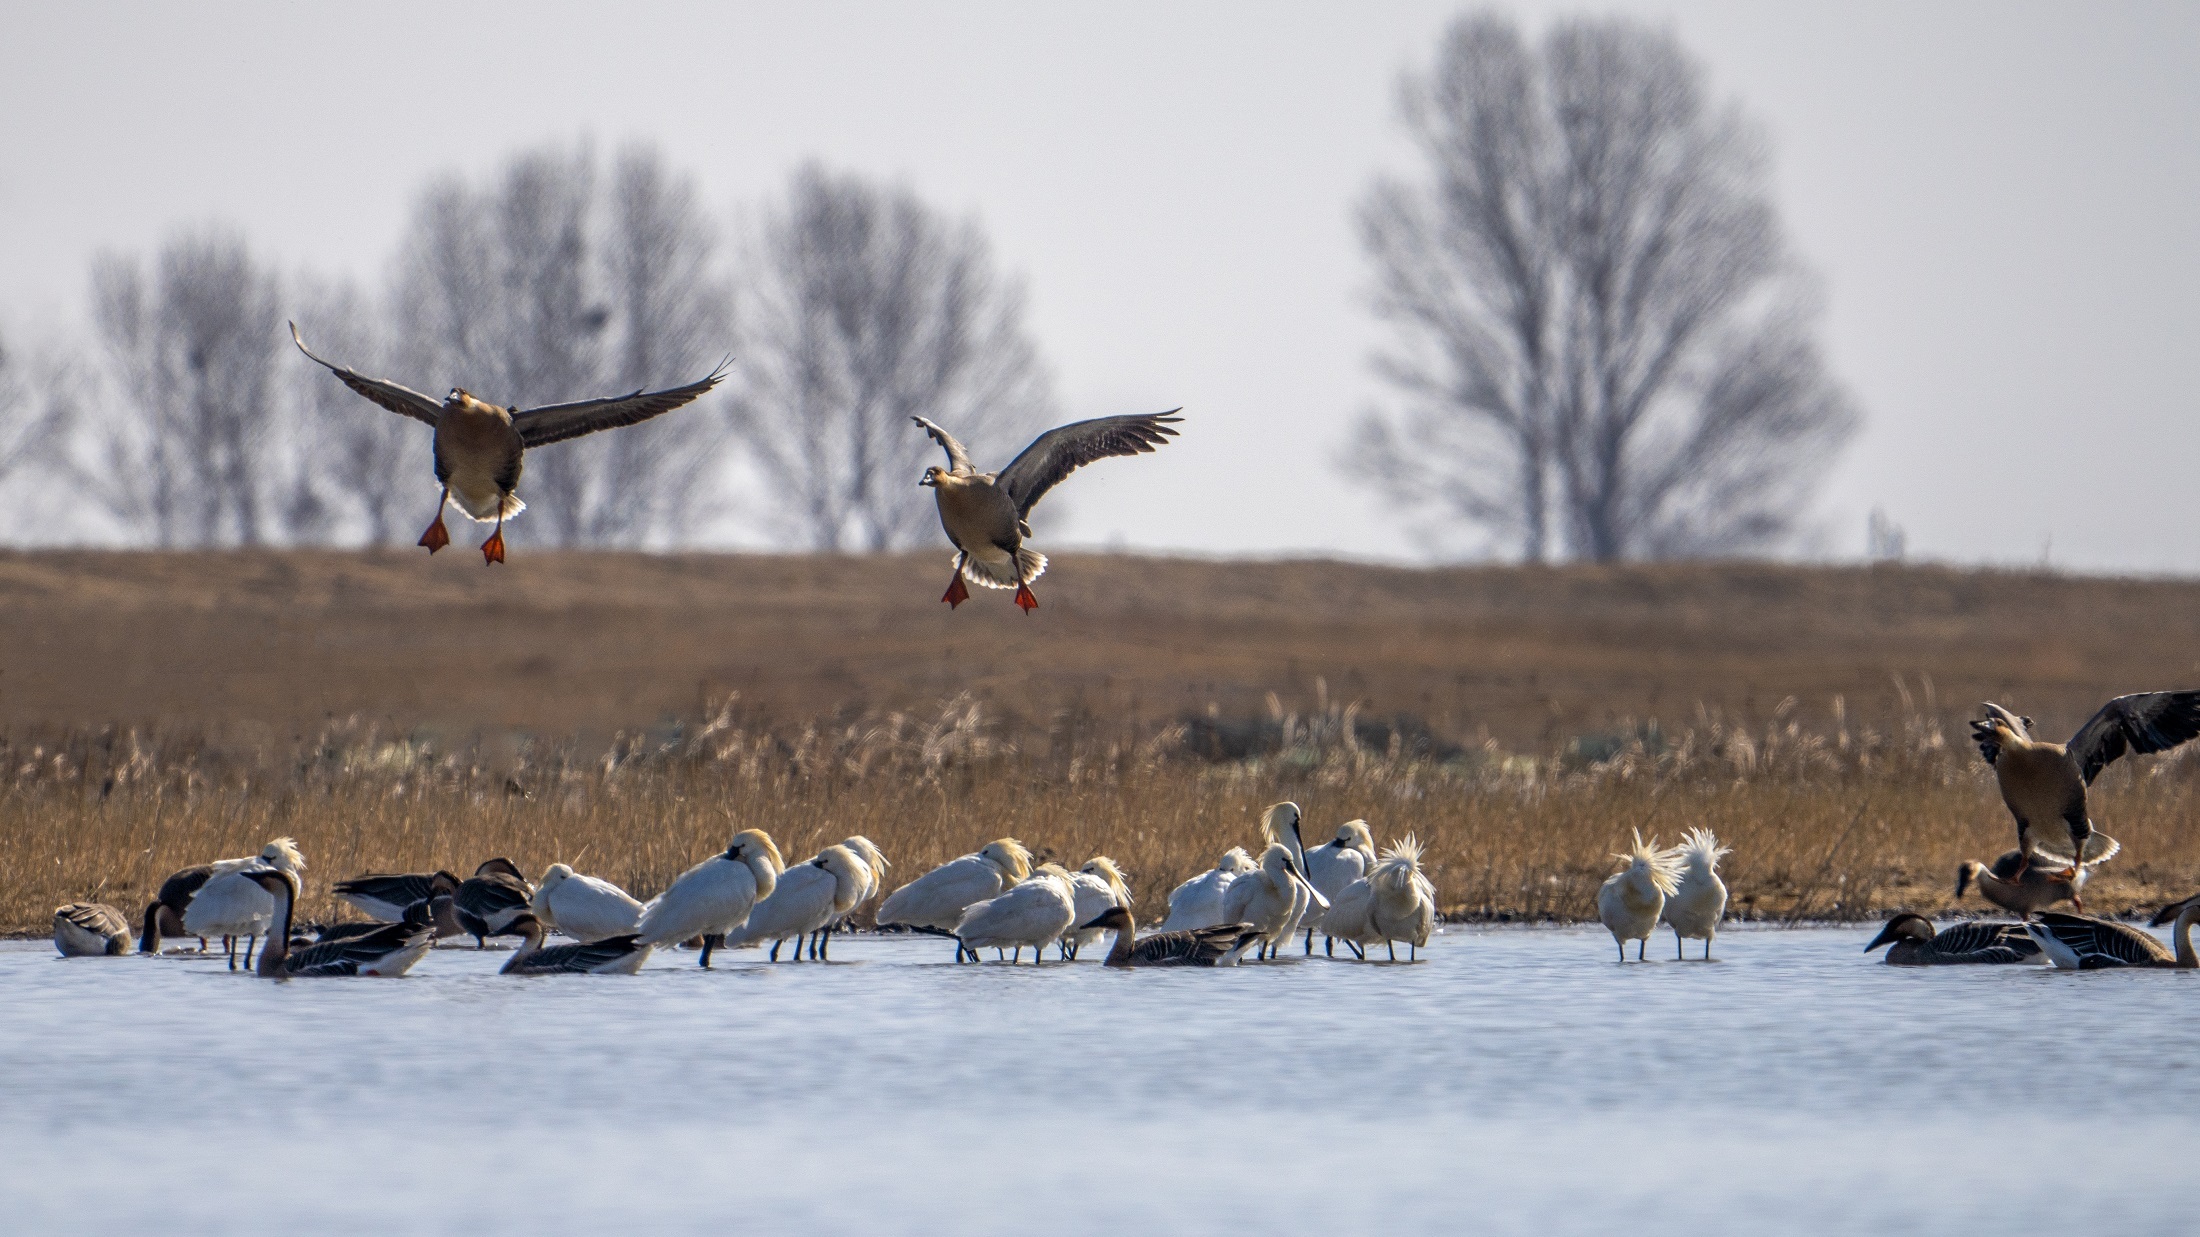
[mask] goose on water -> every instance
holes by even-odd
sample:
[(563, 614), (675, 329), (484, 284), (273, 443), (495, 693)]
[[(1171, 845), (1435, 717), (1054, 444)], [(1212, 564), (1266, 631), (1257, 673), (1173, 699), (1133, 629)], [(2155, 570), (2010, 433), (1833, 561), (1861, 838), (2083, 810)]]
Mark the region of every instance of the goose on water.
[[(183, 919), (191, 898), (214, 874), (213, 864), (201, 864), (178, 870), (165, 879), (153, 899), (144, 909), (138, 949), (141, 953), (158, 953), (163, 936), (186, 936)], [(207, 950), (207, 941), (200, 937), (199, 946), (201, 954)]]
[(1252, 924), (1229, 924), (1186, 930), (1157, 932), (1142, 939), (1136, 937), (1134, 914), (1125, 906), (1112, 906), (1081, 926), (1083, 930), (1115, 932), (1113, 946), (1104, 961), (1106, 966), (1122, 968), (1191, 966), (1216, 967), (1237, 965), (1245, 950), (1253, 947), (1261, 940), (1261, 931)]
[(513, 917), (499, 935), (520, 935), (524, 941), (499, 971), (504, 975), (593, 974), (636, 974), (652, 951), (633, 933), (593, 941), (543, 947), (545, 927), (533, 914), (524, 911)]
[(1685, 958), (1684, 939), (1701, 939), (1704, 943), (1703, 959), (1710, 959), (1712, 942), (1722, 918), (1729, 892), (1717, 870), (1718, 860), (1731, 853), (1730, 848), (1720, 847), (1713, 832), (1698, 827), (1689, 831), (1681, 845), (1671, 852), (1681, 867), (1674, 891), (1666, 899), (1659, 918), (1676, 932), (1676, 959)]
[(1033, 948), (1035, 966), (1044, 960), (1041, 955), (1044, 946), (1059, 939), (1075, 922), (1075, 901), (1069, 873), (1057, 864), (1042, 864), (1030, 876), (998, 896), (967, 907), (955, 930), (964, 952), (975, 962), (979, 948), (1014, 949), (1011, 961), (1019, 960), (1022, 947)]
[[(1307, 877), (1312, 887), (1333, 902), (1356, 881), (1367, 875), (1378, 861), (1372, 834), (1365, 819), (1356, 819), (1340, 824), (1329, 842), (1304, 852), (1303, 857)], [(1301, 925), (1305, 931), (1304, 952), (1310, 956), (1312, 939), (1325, 915), (1310, 908)]]
[(1644, 960), (1647, 941), (1660, 919), (1667, 898), (1676, 891), (1679, 877), (1678, 861), (1673, 852), (1657, 850), (1655, 838), (1646, 846), (1635, 829), (1630, 853), (1613, 855), (1629, 865), (1605, 881), (1599, 889), (1596, 903), (1600, 920), (1614, 935), (1621, 961), (1625, 962), (1624, 943), (1631, 938), (1638, 941), (1638, 961)]
[(1125, 877), (1113, 860), (1105, 856), (1096, 856), (1081, 867), (1071, 878), (1075, 907), (1074, 916), (1076, 925), (1060, 939), (1060, 946), (1065, 960), (1076, 960), (1081, 950), (1100, 934), (1100, 929), (1090, 927), (1088, 922), (1110, 906), (1130, 907), (1134, 900)]
[(331, 887), (332, 894), (374, 920), (381, 922), (394, 922), (402, 919), (407, 908), (418, 902), (445, 895), (456, 896), (461, 886), (459, 879), (449, 872), (438, 871), (431, 873), (371, 874), (336, 882)]
[(1171, 892), (1168, 904), (1168, 913), (1159, 931), (1182, 931), (1217, 926), (1223, 922), (1223, 899), (1229, 885), (1239, 877), (1254, 871), (1259, 867), (1244, 848), (1233, 846), (1222, 855), (1214, 868), (1184, 881)]
[(1417, 949), (1426, 945), (1433, 930), (1435, 910), (1435, 889), (1419, 865), (1424, 849), (1412, 833), (1385, 850), (1374, 869), (1341, 892), (1319, 924), (1326, 937), (1343, 940), (1364, 961), (1366, 948), (1381, 943), (1388, 951), (1390, 960), (1395, 961), (1395, 942), (1409, 943), (1409, 960), (1417, 960)]
[(461, 883), (454, 899), (456, 917), (465, 932), (476, 936), (477, 948), (485, 948), (485, 938), (491, 935), (504, 935), (507, 927), (519, 914), (529, 911), (536, 891), (517, 866), (507, 858), (496, 857), (483, 862), (472, 877)]
[(638, 932), (644, 905), (610, 881), (577, 873), (571, 866), (561, 863), (550, 866), (529, 907), (538, 920), (583, 943)]
[(291, 950), (288, 939), (298, 890), (298, 878), (286, 869), (259, 867), (239, 873), (267, 892), (277, 909), (256, 970), (261, 977), (401, 976), (429, 950), (435, 937), (425, 903), (418, 907), (420, 914), (350, 938)]
[(1885, 961), (1891, 965), (1946, 965), (2035, 963), (2041, 960), (2041, 951), (2020, 925), (1974, 921), (1961, 922), (1936, 933), (1932, 922), (1918, 913), (1903, 911), (1891, 917), (1877, 936), (1865, 948), (1866, 952), (1889, 946)]
[(107, 904), (78, 902), (58, 907), (53, 915), (53, 939), (58, 952), (64, 957), (115, 956), (128, 952), (131, 936), (130, 920), (121, 910)]
[[(439, 894), (408, 906), (392, 922), (414, 925), (428, 924), (437, 939), (465, 934), (465, 930), (457, 921), (452, 894)], [(352, 939), (371, 934), (390, 925), (386, 922), (352, 922), (325, 925), (319, 928), (311, 939), (302, 939), (293, 927), (292, 948)]]
[(1038, 499), (1077, 468), (1103, 458), (1149, 453), (1178, 433), (1172, 426), (1182, 421), (1174, 409), (1167, 413), (1118, 416), (1078, 422), (1044, 432), (998, 473), (977, 472), (962, 444), (941, 427), (921, 416), (912, 419), (945, 450), (950, 467), (928, 467), (919, 485), (933, 488), (942, 527), (958, 551), (949, 588), (942, 599), (953, 609), (970, 597), (964, 579), (995, 589), (1015, 588), (1015, 602), (1027, 615), (1039, 605), (1028, 585), (1046, 570), (1047, 557), (1022, 545), (1031, 532), (1027, 517)]
[(775, 844), (764, 831), (751, 828), (736, 833), (725, 851), (693, 866), (644, 907), (635, 928), (642, 943), (655, 947), (702, 937), (703, 943), (699, 965), (708, 969), (713, 951), (745, 921), (760, 899), (769, 897), (785, 864)]
[(2127, 753), (2148, 754), (2170, 750), (2200, 735), (2200, 689), (2123, 695), (2106, 703), (2064, 744), (2037, 742), (2030, 737), (2030, 720), (1989, 701), (1981, 707), (1987, 716), (1970, 724), (1982, 757), (1992, 766), (2004, 801), (2016, 822), (2022, 862), (2019, 877), (2041, 858), (2058, 867), (2065, 878), (2074, 878), (2084, 864), (2101, 861), (2113, 852), (2114, 842), (2096, 835), (2088, 813), (2087, 788), (2103, 769)]
[[(952, 859), (895, 890), (882, 904), (875, 919), (880, 927), (901, 925), (942, 935), (953, 935), (969, 906), (998, 896), (1031, 874), (1031, 855), (1023, 844), (1012, 838), (1000, 838), (988, 844), (976, 853)], [(958, 939), (956, 961), (961, 961), (965, 950)]]
[[(726, 935), (724, 943), (728, 949), (771, 940), (769, 959), (776, 963), (783, 941), (793, 938), (792, 960), (801, 961), (805, 935), (819, 933), (854, 909), (865, 894), (867, 864), (844, 843), (825, 847), (818, 855), (779, 874), (773, 887), (747, 914), (743, 923)], [(829, 941), (822, 941), (812, 958), (829, 961)]]
[(2136, 927), (2112, 921), (2054, 911), (2043, 911), (2022, 926), (2057, 969), (2080, 970), (2126, 968), (2190, 969), (2200, 965), (2191, 941), (2191, 927), (2200, 917), (2200, 894), (2162, 909), (2152, 920), (2152, 926), (2171, 925), (2172, 948), (2153, 935)]
[(525, 450), (607, 429), (636, 424), (681, 407), (713, 389), (725, 376), (725, 363), (700, 380), (680, 387), (527, 409), (491, 405), (454, 386), (441, 403), (400, 384), (363, 375), (320, 358), (305, 346), (294, 323), (289, 325), (295, 345), (306, 357), (327, 369), (353, 391), (385, 409), (434, 427), (433, 456), (436, 476), (443, 489), (435, 518), (417, 543), (432, 553), (450, 543), (442, 509), (454, 500), (461, 512), (478, 523), (496, 522), (496, 530), (480, 547), (488, 564), (504, 562), (503, 522), (526, 508), (516, 493)]
[(2078, 864), (2067, 875), (2026, 863), (2022, 850), (2007, 850), (1989, 865), (1967, 860), (1959, 866), (1954, 896), (1960, 901), (1973, 886), (1988, 901), (2023, 918), (2067, 899), (2082, 912), (2083, 906), (2079, 896), (2093, 869), (2115, 855), (2120, 848), (2112, 842), (2099, 856)]

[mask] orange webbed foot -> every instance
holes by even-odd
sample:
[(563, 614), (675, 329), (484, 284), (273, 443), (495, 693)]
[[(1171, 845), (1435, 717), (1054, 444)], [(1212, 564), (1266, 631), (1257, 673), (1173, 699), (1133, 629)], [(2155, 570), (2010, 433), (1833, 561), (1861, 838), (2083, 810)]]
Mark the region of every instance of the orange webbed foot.
[(503, 563), (505, 559), (505, 544), (500, 529), (480, 546), (486, 563)]
[(450, 544), (450, 537), (440, 510), (436, 518), (423, 534), (417, 544), (428, 549), (431, 554)]
[(941, 600), (950, 605), (951, 609), (956, 608), (970, 596), (962, 575), (958, 569)]
[(1037, 608), (1039, 604), (1035, 596), (1029, 589), (1027, 585), (1019, 584), (1015, 599), (1016, 603), (1027, 615)]

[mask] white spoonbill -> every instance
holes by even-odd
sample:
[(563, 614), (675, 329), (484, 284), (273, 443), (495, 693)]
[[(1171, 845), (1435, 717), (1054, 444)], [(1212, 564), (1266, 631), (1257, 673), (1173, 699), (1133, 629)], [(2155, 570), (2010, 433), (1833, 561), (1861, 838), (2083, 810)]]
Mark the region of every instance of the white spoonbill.
[(1239, 877), (1257, 870), (1258, 866), (1243, 847), (1232, 847), (1222, 855), (1216, 867), (1189, 879), (1177, 886), (1170, 894), (1168, 914), (1158, 930), (1164, 932), (1186, 931), (1218, 926), (1223, 923), (1223, 898), (1230, 884)]
[(726, 851), (693, 866), (645, 907), (637, 925), (642, 944), (657, 946), (703, 937), (700, 966), (708, 968), (713, 950), (744, 922), (760, 899), (770, 896), (784, 864), (772, 840), (761, 829), (743, 829), (734, 836)]
[(1395, 942), (1402, 940), (1409, 944), (1409, 960), (1417, 959), (1417, 949), (1426, 944), (1434, 926), (1435, 888), (1420, 866), (1423, 847), (1411, 833), (1385, 850), (1375, 868), (1341, 892), (1319, 923), (1324, 936), (1342, 940), (1364, 961), (1366, 947), (1383, 944), (1395, 962)]
[(1304, 882), (1288, 846), (1277, 840), (1266, 847), (1258, 870), (1234, 880), (1224, 894), (1223, 919), (1230, 923), (1250, 923), (1260, 930), (1261, 940), (1255, 957), (1272, 956), (1278, 942), (1290, 935), (1310, 900), (1327, 910), (1330, 902)]
[[(1024, 845), (1012, 838), (1002, 838), (990, 843), (977, 852), (947, 862), (892, 892), (880, 907), (876, 922), (881, 926), (902, 925), (953, 936), (965, 910), (977, 902), (995, 898), (1031, 874), (1031, 855)], [(964, 949), (958, 941), (956, 959), (960, 962)]]
[(1637, 829), (1634, 833), (1630, 854), (1612, 856), (1628, 861), (1628, 867), (1604, 881), (1597, 895), (1599, 919), (1613, 934), (1624, 963), (1624, 941), (1638, 939), (1638, 961), (1643, 960), (1647, 939), (1656, 927), (1667, 899), (1677, 888), (1679, 862), (1672, 851), (1658, 851), (1654, 837), (1646, 847)]
[(1075, 960), (1083, 947), (1099, 936), (1104, 929), (1092, 925), (1091, 921), (1109, 907), (1130, 908), (1134, 900), (1125, 878), (1116, 864), (1107, 856), (1096, 856), (1085, 864), (1071, 878), (1075, 909), (1075, 926), (1060, 939), (1064, 960)]
[(202, 937), (223, 936), (231, 970), (239, 965), (233, 942), (239, 937), (248, 938), (242, 965), (251, 967), (253, 950), (258, 938), (269, 930), (276, 908), (276, 898), (250, 876), (254, 872), (270, 868), (295, 875), (307, 866), (292, 838), (286, 837), (273, 840), (256, 856), (220, 860), (210, 865), (212, 874), (191, 898), (184, 915), (185, 933)]
[[(1370, 829), (1364, 819), (1354, 819), (1338, 826), (1330, 842), (1305, 852), (1303, 856), (1307, 878), (1312, 887), (1334, 902), (1354, 882), (1367, 875), (1377, 862), (1376, 850)], [(1326, 914), (1310, 910), (1300, 924), (1305, 932), (1305, 953), (1310, 955), (1312, 938)]]
[[(825, 847), (815, 858), (781, 873), (772, 891), (747, 914), (745, 923), (727, 934), (724, 944), (729, 948), (770, 941), (769, 960), (776, 962), (782, 943), (791, 936), (795, 941), (791, 960), (800, 961), (806, 934), (820, 933), (859, 904), (865, 885), (866, 863), (844, 843)], [(813, 957), (828, 961), (829, 943), (822, 942)]]
[(1666, 898), (1660, 919), (1675, 930), (1677, 958), (1684, 958), (1684, 939), (1704, 940), (1704, 959), (1709, 960), (1713, 938), (1721, 921), (1729, 893), (1716, 868), (1719, 859), (1731, 853), (1730, 848), (1720, 847), (1713, 832), (1697, 827), (1690, 830), (1682, 844), (1673, 851), (1681, 869), (1675, 890)]
[(520, 935), (524, 942), (498, 973), (508, 975), (589, 974), (635, 974), (649, 957), (652, 947), (641, 942), (637, 934), (626, 934), (592, 942), (543, 947), (544, 927), (532, 913), (523, 911), (512, 918), (499, 935)]
[(257, 866), (237, 873), (265, 890), (276, 904), (272, 927), (260, 955), (257, 972), (262, 977), (401, 976), (431, 948), (434, 938), (430, 904), (424, 901), (409, 909), (403, 922), (382, 925), (360, 935), (290, 951), (289, 938), (299, 879), (288, 870)]
[(553, 864), (547, 871), (532, 900), (531, 911), (539, 921), (552, 925), (568, 936), (585, 943), (637, 932), (644, 906), (612, 882), (576, 873), (568, 864)]
[(118, 908), (102, 903), (72, 903), (55, 909), (53, 920), (53, 937), (56, 948), (63, 957), (110, 956), (125, 954), (130, 944), (130, 922)]
[(960, 920), (956, 932), (964, 951), (975, 961), (979, 948), (1015, 949), (1010, 962), (1020, 959), (1021, 947), (1033, 947), (1036, 965), (1040, 963), (1043, 946), (1056, 940), (1075, 923), (1075, 900), (1068, 871), (1053, 863), (1043, 864), (1028, 878), (997, 897), (971, 905)]

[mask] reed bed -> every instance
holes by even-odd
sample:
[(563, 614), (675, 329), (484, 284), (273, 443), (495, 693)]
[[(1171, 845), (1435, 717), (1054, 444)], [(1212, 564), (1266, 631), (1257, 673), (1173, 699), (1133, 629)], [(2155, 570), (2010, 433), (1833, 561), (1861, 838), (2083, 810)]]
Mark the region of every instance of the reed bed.
[[(1318, 694), (1304, 710), (1270, 699), (1263, 751), (1234, 761), (1199, 756), (1187, 727), (1062, 715), (1041, 731), (993, 721), (972, 697), (956, 697), (922, 714), (883, 712), (791, 730), (745, 721), (736, 698), (723, 699), (688, 721), (594, 746), (517, 741), (452, 749), (343, 721), (294, 746), (229, 744), (202, 734), (112, 728), (0, 737), (0, 924), (15, 933), (44, 933), (55, 905), (78, 899), (112, 902), (135, 915), (170, 870), (255, 851), (272, 836), (294, 835), (308, 859), (306, 918), (341, 917), (327, 883), (359, 872), (449, 869), (464, 875), (489, 855), (508, 855), (532, 875), (561, 860), (648, 897), (747, 825), (768, 829), (792, 862), (852, 833), (875, 839), (894, 865), (889, 887), (1005, 834), (1070, 867), (1104, 852), (1130, 872), (1144, 914), (1159, 915), (1169, 890), (1236, 844), (1257, 851), (1261, 809), (1287, 797), (1304, 807), (1310, 845), (1346, 818), (1366, 817), (1380, 843), (1417, 833), (1447, 918), (1539, 922), (1593, 919), (1593, 894), (1634, 828), (1669, 842), (1690, 826), (1710, 827), (1735, 852), (1724, 865), (1736, 917), (1785, 921), (1877, 918), (1893, 907), (1949, 911), (1958, 862), (1992, 857), (2013, 844), (2013, 829), (1982, 763), (1926, 702), (1893, 727), (1851, 729), (1838, 699), (1829, 726), (1806, 728), (1789, 701), (1754, 729), (1730, 724), (1706, 709), (1678, 732), (1651, 727), (1547, 753), (1506, 752), (1493, 744), (1436, 754), (1367, 742), (1355, 709)], [(2126, 913), (2188, 895), (2200, 884), (2200, 841), (2192, 828), (2200, 761), (2176, 755), (2112, 767), (2095, 789), (2095, 820), (2126, 847), (2089, 887), (2088, 907)]]

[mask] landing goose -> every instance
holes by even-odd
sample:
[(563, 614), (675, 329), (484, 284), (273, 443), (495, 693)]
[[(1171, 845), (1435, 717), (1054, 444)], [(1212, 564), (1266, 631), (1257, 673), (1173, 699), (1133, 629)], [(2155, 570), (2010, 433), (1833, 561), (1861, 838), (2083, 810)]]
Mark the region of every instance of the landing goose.
[(530, 910), (542, 922), (583, 943), (638, 932), (644, 905), (610, 881), (577, 873), (568, 864), (552, 864), (534, 896)]
[(677, 388), (526, 409), (491, 405), (454, 386), (441, 403), (393, 381), (368, 377), (318, 357), (305, 346), (294, 323), (289, 324), (295, 345), (306, 357), (329, 370), (350, 389), (387, 410), (433, 426), (435, 475), (444, 488), (435, 518), (417, 543), (432, 553), (450, 543), (442, 509), (454, 499), (460, 511), (477, 522), (495, 522), (496, 530), (480, 547), (488, 564), (504, 562), (503, 522), (526, 508), (515, 492), (520, 478), (524, 450), (611, 428), (632, 425), (679, 408), (713, 389), (724, 378), (728, 361), (698, 381)]
[(1079, 927), (1074, 927), (1061, 938), (1060, 946), (1064, 960), (1076, 960), (1081, 950), (1100, 934), (1101, 929), (1089, 927), (1089, 921), (1111, 906), (1130, 907), (1134, 900), (1126, 879), (1117, 865), (1108, 856), (1096, 856), (1085, 864), (1071, 877), (1075, 920)]
[(401, 976), (429, 950), (435, 937), (424, 903), (418, 908), (422, 914), (347, 939), (313, 945), (291, 952), (289, 934), (298, 887), (297, 877), (285, 869), (261, 867), (238, 874), (265, 889), (276, 906), (272, 927), (260, 955), (257, 973), (264, 978), (364, 976)]
[(2035, 963), (2041, 960), (2041, 951), (2020, 925), (1974, 921), (1959, 923), (1936, 933), (1931, 921), (1914, 912), (1902, 911), (1891, 917), (1866, 949), (1866, 953), (1888, 945), (1885, 961), (1891, 965), (1958, 965)]
[(1244, 951), (1258, 944), (1262, 932), (1252, 924), (1231, 924), (1188, 930), (1158, 932), (1141, 939), (1136, 938), (1134, 917), (1128, 908), (1115, 905), (1083, 925), (1083, 929), (1114, 931), (1114, 943), (1104, 961), (1106, 966), (1124, 968), (1197, 966), (1218, 967), (1237, 965)]
[(518, 915), (529, 910), (536, 891), (515, 864), (502, 856), (483, 861), (472, 877), (461, 883), (454, 899), (456, 916), (464, 931), (477, 937), (477, 949), (485, 948), (485, 937), (505, 934), (506, 928)]
[(2136, 927), (2107, 920), (2046, 910), (2022, 926), (2057, 969), (2078, 970), (2128, 968), (2190, 969), (2200, 965), (2190, 938), (2191, 926), (2200, 916), (2200, 896), (2164, 908), (2152, 920), (2153, 926), (2171, 924), (2172, 949), (2155, 936)]
[(106, 904), (78, 902), (56, 908), (53, 918), (53, 937), (56, 948), (63, 957), (114, 956), (123, 954), (129, 949), (131, 932), (129, 919), (121, 910)]
[(641, 942), (638, 934), (626, 934), (595, 941), (543, 947), (545, 927), (532, 913), (521, 912), (506, 925), (500, 935), (521, 935), (524, 941), (499, 972), (508, 975), (589, 974), (635, 974), (651, 954), (651, 946)]
[(1667, 897), (1659, 918), (1676, 932), (1676, 959), (1685, 958), (1684, 940), (1697, 938), (1704, 942), (1703, 960), (1710, 960), (1712, 943), (1727, 904), (1728, 890), (1717, 869), (1718, 860), (1732, 851), (1719, 845), (1711, 830), (1692, 828), (1673, 853), (1681, 868), (1675, 890)]
[(1027, 614), (1039, 605), (1028, 584), (1045, 572), (1046, 556), (1022, 546), (1031, 533), (1027, 515), (1043, 495), (1079, 467), (1103, 458), (1149, 453), (1176, 435), (1177, 408), (1165, 413), (1116, 416), (1073, 423), (1043, 433), (999, 473), (978, 473), (959, 440), (921, 415), (912, 419), (945, 450), (950, 467), (929, 467), (919, 484), (933, 489), (942, 526), (958, 551), (952, 581), (942, 600), (953, 609), (970, 597), (964, 579), (995, 589), (1015, 588), (1015, 602)]
[[(867, 864), (844, 843), (825, 847), (815, 858), (781, 872), (767, 894), (723, 940), (727, 948), (770, 941), (769, 959), (776, 963), (781, 946), (790, 937), (795, 941), (792, 960), (801, 960), (804, 936), (822, 931), (852, 910), (864, 896)], [(816, 960), (829, 960), (829, 942), (821, 942), (811, 955)]]
[(724, 943), (728, 934), (741, 926), (759, 900), (770, 896), (784, 863), (773, 841), (760, 829), (744, 829), (735, 834), (726, 851), (693, 866), (645, 906), (635, 926), (642, 944), (660, 946), (702, 937), (703, 943), (699, 965), (708, 969), (714, 948)]
[(445, 895), (455, 896), (461, 887), (459, 879), (449, 872), (437, 871), (432, 873), (370, 874), (336, 882), (331, 887), (332, 894), (375, 921), (394, 922), (402, 919), (406, 909), (415, 903)]
[(2200, 689), (2126, 695), (2110, 700), (2064, 744), (2036, 742), (2030, 736), (2030, 721), (1990, 701), (1981, 706), (1986, 716), (1970, 724), (1982, 757), (1993, 767), (2003, 800), (2017, 823), (2019, 849), (2023, 859), (2019, 875), (2042, 856), (2072, 878), (2082, 864), (2104, 860), (2115, 844), (2094, 834), (2087, 807), (2087, 789), (2100, 771), (2127, 753), (2144, 754), (2163, 752), (2200, 736)]
[(1424, 848), (1411, 833), (1385, 850), (1374, 868), (1340, 892), (1330, 909), (1321, 917), (1320, 928), (1326, 937), (1342, 940), (1364, 961), (1366, 947), (1382, 944), (1395, 962), (1395, 942), (1409, 943), (1409, 961), (1417, 959), (1417, 948), (1425, 946), (1434, 928), (1435, 888), (1419, 865)]
[(1612, 856), (1627, 861), (1628, 867), (1604, 881), (1597, 895), (1598, 918), (1614, 935), (1621, 961), (1625, 962), (1624, 943), (1630, 939), (1638, 940), (1638, 961), (1644, 960), (1647, 941), (1659, 921), (1667, 898), (1676, 891), (1679, 876), (1678, 861), (1672, 852), (1658, 850), (1654, 837), (1647, 846), (1635, 829), (1630, 852)]
[(980, 948), (1015, 949), (1010, 961), (1019, 960), (1022, 947), (1034, 949), (1034, 965), (1041, 964), (1043, 947), (1057, 940), (1075, 924), (1075, 900), (1068, 871), (1048, 862), (1001, 895), (969, 906), (959, 921), (955, 932), (965, 952), (974, 961)]
[(2029, 866), (2021, 849), (2006, 851), (1989, 865), (1967, 860), (1959, 865), (1955, 896), (1959, 902), (1972, 887), (1990, 903), (2025, 918), (2066, 899), (2082, 912), (2084, 908), (2079, 896), (2093, 869), (2115, 855), (2120, 848), (2112, 840), (2099, 856), (2075, 866), (2075, 870), (2064, 876), (2043, 866)]
[[(895, 890), (882, 904), (875, 919), (881, 927), (901, 925), (940, 935), (953, 935), (970, 905), (998, 896), (1031, 874), (1031, 853), (1015, 838), (1000, 838), (988, 844), (978, 852), (952, 859)], [(961, 961), (965, 950), (958, 940), (956, 960)]]

